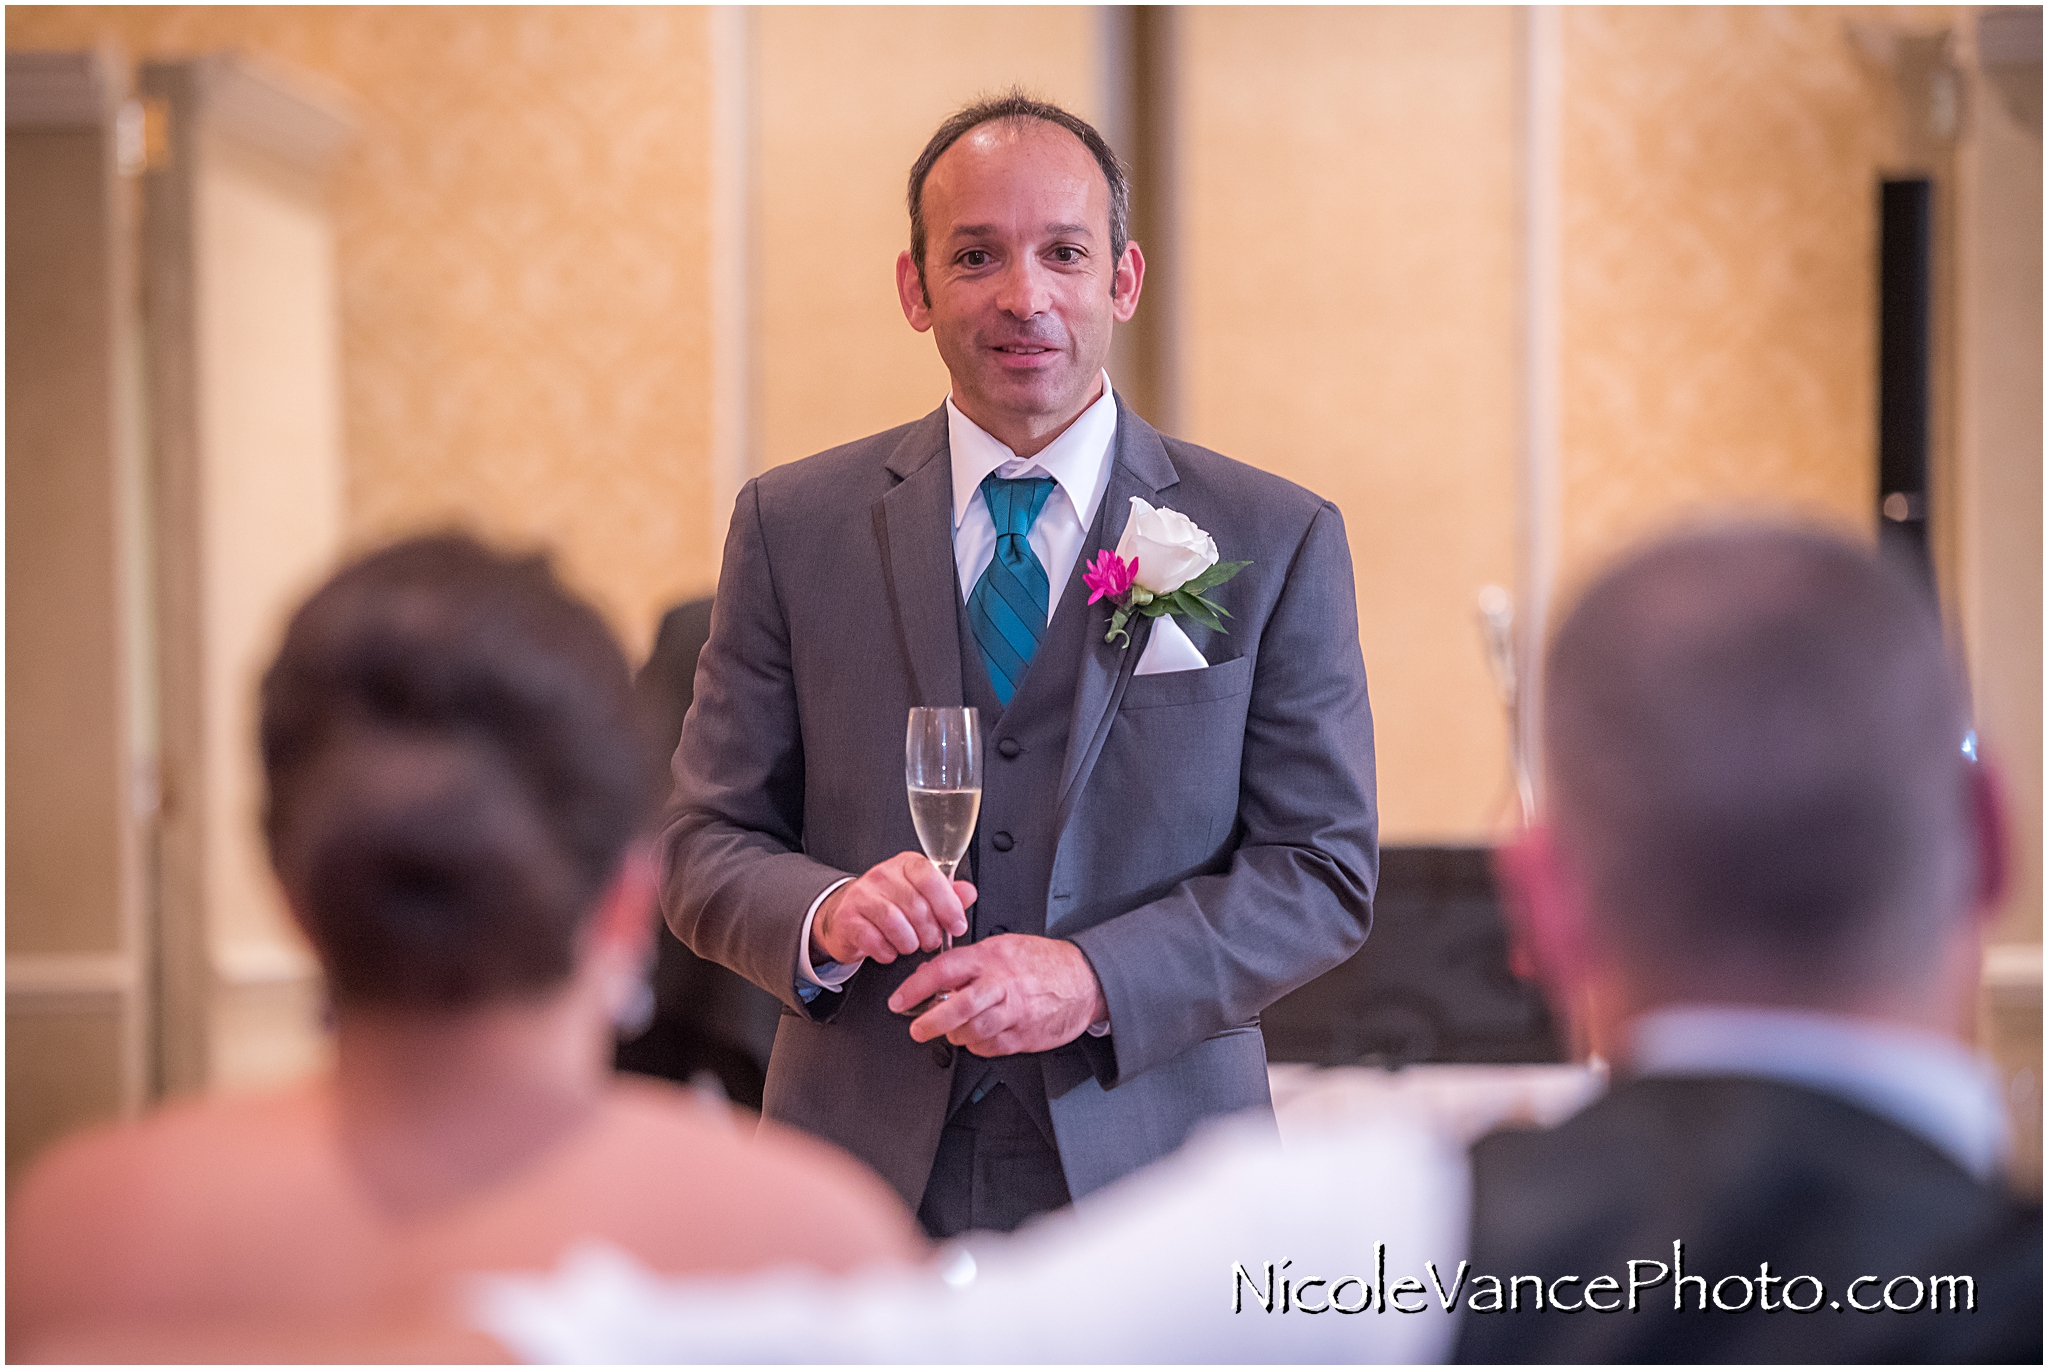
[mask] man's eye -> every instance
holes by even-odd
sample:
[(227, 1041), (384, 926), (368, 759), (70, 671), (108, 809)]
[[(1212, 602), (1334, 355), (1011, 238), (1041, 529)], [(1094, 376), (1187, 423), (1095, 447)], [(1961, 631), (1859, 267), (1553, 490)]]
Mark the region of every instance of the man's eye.
[(991, 259), (990, 254), (985, 251), (976, 249), (963, 253), (960, 259), (961, 264), (969, 268), (978, 268), (987, 264)]
[(1052, 254), (1055, 260), (1063, 264), (1071, 264), (1079, 262), (1084, 257), (1080, 248), (1069, 245), (1062, 245), (1052, 249)]

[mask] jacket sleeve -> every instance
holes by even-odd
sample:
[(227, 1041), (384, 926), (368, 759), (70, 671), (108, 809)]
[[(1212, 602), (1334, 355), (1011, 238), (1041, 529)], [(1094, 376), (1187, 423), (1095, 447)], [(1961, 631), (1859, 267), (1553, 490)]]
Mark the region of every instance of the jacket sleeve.
[(787, 620), (781, 606), (761, 516), (758, 482), (750, 482), (740, 493), (727, 540), (709, 637), (699, 658), (693, 700), (672, 765), (676, 787), (663, 818), (658, 846), (664, 915), (679, 939), (699, 955), (731, 968), (807, 1016), (829, 1017), (844, 996), (826, 993), (806, 1005), (793, 985), (800, 928), (812, 901), (845, 873), (803, 855), (804, 764)]
[(1161, 897), (1073, 934), (1101, 981), (1110, 1016), (1110, 1038), (1080, 1044), (1098, 1081), (1108, 1088), (1172, 1058), (1206, 1038), (1253, 1021), (1272, 1001), (1352, 956), (1367, 936), (1379, 862), (1372, 721), (1357, 626), (1354, 580), (1341, 514), (1325, 501), (1308, 522), (1257, 645), (1241, 762), (1236, 845), (1223, 871), (1181, 880)]

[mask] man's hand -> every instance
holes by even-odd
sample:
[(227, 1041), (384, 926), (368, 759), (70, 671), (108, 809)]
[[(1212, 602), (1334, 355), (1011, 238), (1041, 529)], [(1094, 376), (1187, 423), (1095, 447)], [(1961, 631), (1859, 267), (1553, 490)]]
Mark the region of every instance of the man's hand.
[(813, 966), (829, 960), (845, 965), (867, 958), (885, 964), (919, 950), (936, 950), (941, 944), (941, 928), (959, 938), (969, 929), (964, 909), (978, 897), (974, 885), (963, 881), (948, 882), (922, 853), (905, 852), (881, 862), (855, 880), (831, 892), (812, 921), (809, 952)]
[(951, 994), (910, 1024), (912, 1039), (922, 1042), (942, 1037), (982, 1057), (1048, 1050), (1075, 1039), (1105, 1013), (1101, 986), (1085, 955), (1071, 941), (1007, 933), (947, 952), (918, 968), (891, 995), (888, 1007), (897, 1012), (941, 991)]

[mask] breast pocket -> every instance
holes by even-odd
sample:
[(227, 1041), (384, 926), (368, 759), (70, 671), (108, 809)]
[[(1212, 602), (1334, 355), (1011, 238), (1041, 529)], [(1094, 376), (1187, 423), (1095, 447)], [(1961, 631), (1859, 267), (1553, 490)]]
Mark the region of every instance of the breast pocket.
[(1251, 659), (1239, 658), (1203, 669), (1131, 678), (1089, 787), (1113, 798), (1113, 819), (1123, 831), (1145, 834), (1146, 852), (1180, 873), (1215, 862), (1234, 828), (1246, 721), (1253, 675)]
[(1202, 669), (1133, 676), (1127, 685), (1120, 706), (1121, 710), (1145, 710), (1197, 704), (1248, 694), (1252, 680), (1251, 661), (1247, 658), (1238, 658)]

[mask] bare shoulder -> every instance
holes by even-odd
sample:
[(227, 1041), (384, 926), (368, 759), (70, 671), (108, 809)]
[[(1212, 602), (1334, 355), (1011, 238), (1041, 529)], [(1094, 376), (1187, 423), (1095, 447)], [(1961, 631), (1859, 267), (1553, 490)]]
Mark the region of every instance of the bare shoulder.
[(305, 1087), (261, 1095), (174, 1103), (138, 1121), (91, 1128), (58, 1142), (30, 1169), (7, 1205), (9, 1325), (84, 1311), (84, 1302), (110, 1309), (153, 1297), (182, 1270), (198, 1270), (231, 1214), (263, 1210), (262, 1195), (271, 1182), (291, 1182), (317, 1162), (312, 1145), (320, 1105), (317, 1091)]
[(761, 1120), (758, 1116), (653, 1080), (623, 1080), (613, 1089), (613, 1143), (631, 1154), (639, 1174), (661, 1177), (652, 1184), (676, 1210), (692, 1213), (707, 1233), (748, 1234), (741, 1246), (787, 1245), (780, 1253), (761, 1249), (761, 1257), (843, 1269), (880, 1261), (914, 1260), (923, 1254), (924, 1242), (902, 1201), (871, 1170), (835, 1146)]
[(299, 1089), (234, 1098), (180, 1101), (136, 1121), (94, 1126), (58, 1141), (31, 1167), (9, 1205), (10, 1232), (27, 1235), (32, 1224), (51, 1219), (73, 1223), (96, 1212), (137, 1214), (152, 1192), (211, 1182), (245, 1157), (275, 1157), (279, 1143), (295, 1142), (310, 1131), (318, 1103), (310, 1090)]

